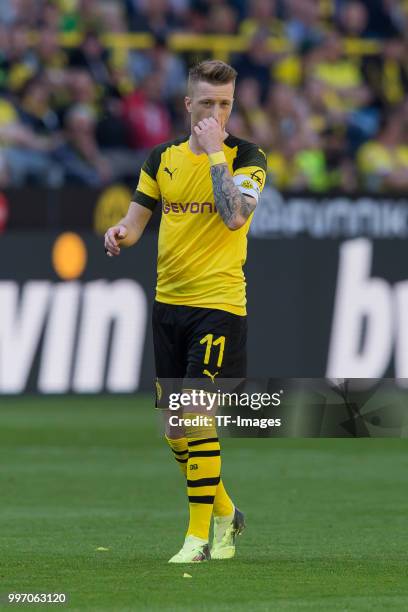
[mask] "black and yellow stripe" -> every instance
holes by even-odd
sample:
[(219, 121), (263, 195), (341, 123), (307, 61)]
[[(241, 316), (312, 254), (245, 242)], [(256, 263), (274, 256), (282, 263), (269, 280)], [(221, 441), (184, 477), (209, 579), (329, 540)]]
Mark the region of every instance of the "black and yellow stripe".
[(189, 494), (188, 499), (189, 499), (189, 503), (196, 504), (208, 504), (213, 505), (214, 503), (215, 495), (211, 496), (190, 496)]
[(187, 470), (187, 489), (190, 508), (190, 519), (189, 528), (187, 533), (204, 539), (208, 539), (208, 535), (214, 501), (220, 480), (221, 459), (220, 454), (220, 445), (217, 437), (208, 437), (206, 438), (188, 438), (188, 446), (189, 456)]
[(186, 476), (188, 459), (188, 447), (186, 438), (173, 439), (166, 437), (166, 439), (173, 453), (175, 459), (179, 465), (183, 475)]

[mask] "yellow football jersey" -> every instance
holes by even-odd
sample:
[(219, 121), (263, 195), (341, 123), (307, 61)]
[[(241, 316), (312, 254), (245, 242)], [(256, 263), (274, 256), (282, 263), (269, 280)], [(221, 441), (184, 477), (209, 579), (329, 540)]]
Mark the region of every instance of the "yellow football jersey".
[[(154, 148), (142, 168), (134, 199), (138, 203), (151, 209), (161, 200), (162, 210), (158, 247), (158, 277), (156, 291), (156, 301), (170, 304), (220, 309), (242, 316), (246, 314), (245, 276), (242, 269), (246, 259), (247, 245), (247, 235), (251, 218), (239, 230), (231, 231), (224, 224), (215, 207), (208, 154), (195, 155), (190, 149), (189, 138), (185, 137)], [(250, 193), (252, 189), (260, 193), (264, 185), (266, 173), (266, 155), (256, 145), (230, 135), (222, 143), (229, 169), (241, 191)]]

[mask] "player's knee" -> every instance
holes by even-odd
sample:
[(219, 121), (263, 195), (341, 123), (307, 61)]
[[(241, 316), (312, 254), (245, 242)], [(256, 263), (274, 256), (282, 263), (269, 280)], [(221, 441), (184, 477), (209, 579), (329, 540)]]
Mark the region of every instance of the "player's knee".
[(178, 439), (184, 437), (186, 435), (184, 427), (179, 425), (173, 425), (168, 421), (167, 421), (164, 428), (165, 436), (170, 439)]
[(217, 438), (217, 434), (214, 416), (191, 413), (192, 414), (186, 413), (184, 416), (184, 423), (185, 435), (188, 439), (195, 438)]
[(176, 419), (174, 411), (170, 410), (162, 410), (162, 414), (163, 430), (165, 437), (171, 439), (177, 439), (185, 437), (185, 432), (182, 420), (179, 419), (176, 413)]

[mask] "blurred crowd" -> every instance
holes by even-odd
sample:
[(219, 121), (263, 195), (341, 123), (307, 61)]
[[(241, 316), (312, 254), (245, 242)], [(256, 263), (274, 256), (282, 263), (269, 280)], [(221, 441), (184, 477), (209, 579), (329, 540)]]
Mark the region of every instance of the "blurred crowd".
[[(135, 180), (140, 165), (152, 146), (188, 132), (189, 127), (183, 101), (189, 65), (212, 55), (196, 49), (176, 53), (171, 47), (172, 36), (179, 33), (198, 35), (215, 34), (228, 43), (230, 36), (242, 36), (248, 49), (223, 57), (237, 69), (239, 75), (229, 128), (232, 133), (260, 144), (267, 154), (269, 179), (279, 189), (292, 192), (340, 190), (350, 192), (359, 190), (407, 192), (408, 183), (408, 0), (0, 0), (0, 187), (18, 187), (27, 183), (58, 187), (66, 183), (100, 187), (117, 180)], [(109, 44), (104, 34), (152, 34), (152, 44), (146, 49)]]

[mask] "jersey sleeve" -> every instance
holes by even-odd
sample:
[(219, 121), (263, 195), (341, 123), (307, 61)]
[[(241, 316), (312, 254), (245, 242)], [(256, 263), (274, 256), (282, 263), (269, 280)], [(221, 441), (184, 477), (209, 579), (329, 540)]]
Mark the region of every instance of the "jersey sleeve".
[(153, 211), (161, 196), (159, 186), (156, 179), (157, 173), (160, 165), (161, 157), (161, 151), (157, 148), (153, 150), (145, 161), (141, 169), (138, 184), (134, 194), (133, 200), (141, 205)]
[(258, 201), (260, 195), (263, 189), (265, 184), (267, 164), (265, 153), (257, 145), (249, 143), (244, 143), (238, 147), (237, 155), (233, 163), (233, 178), (234, 182), (242, 193), (252, 196)]

